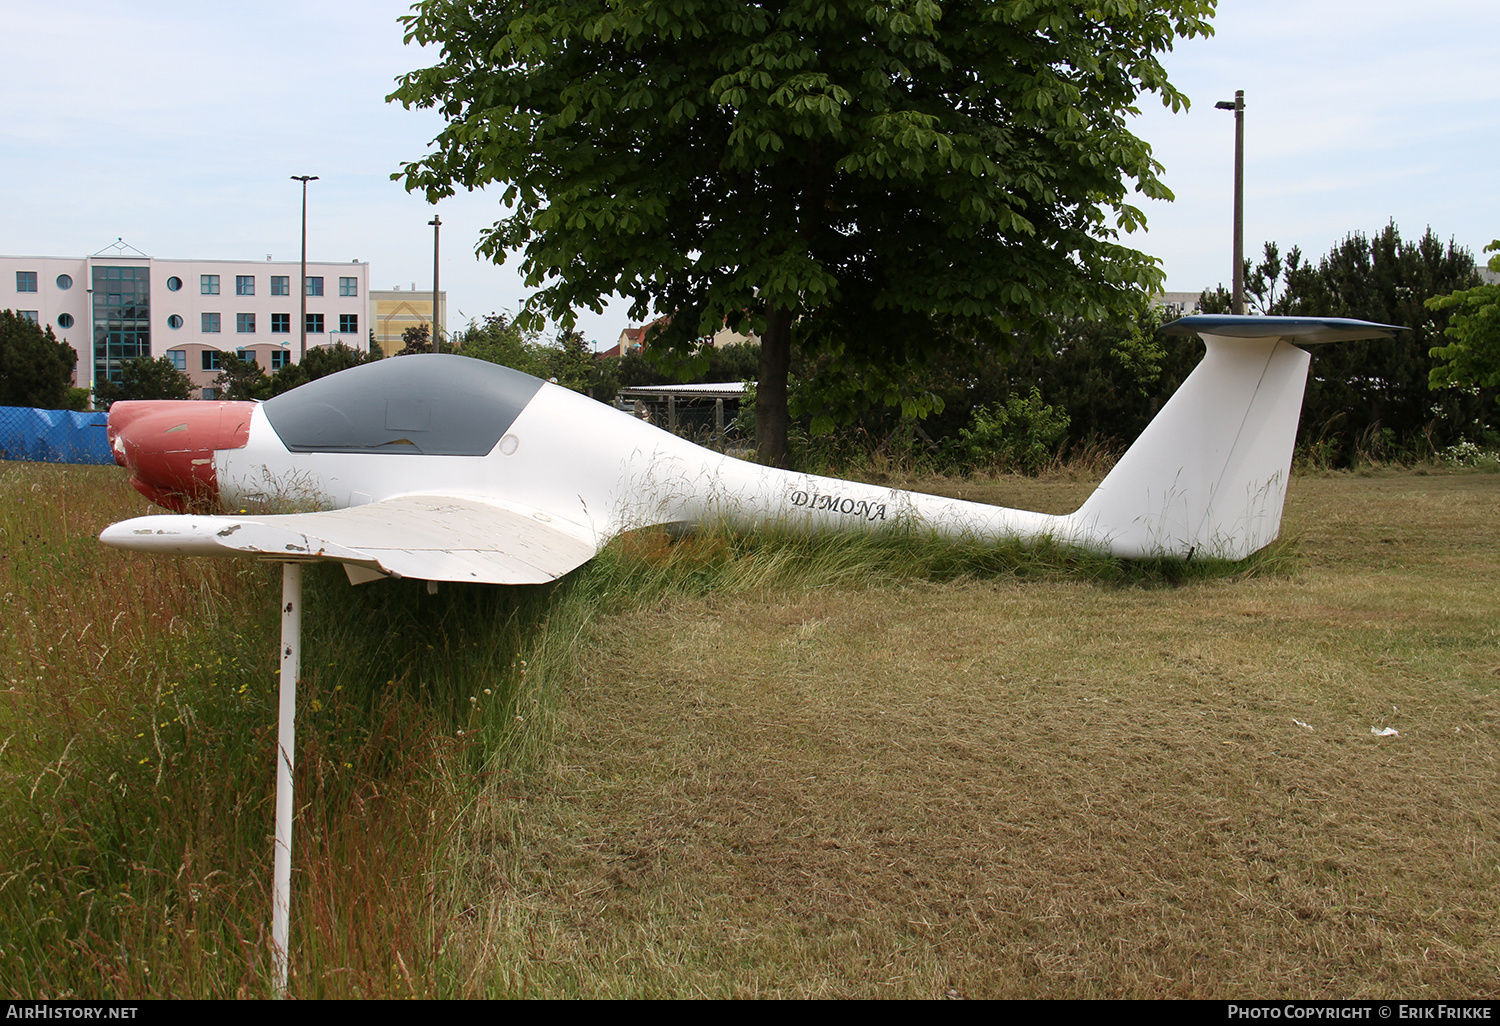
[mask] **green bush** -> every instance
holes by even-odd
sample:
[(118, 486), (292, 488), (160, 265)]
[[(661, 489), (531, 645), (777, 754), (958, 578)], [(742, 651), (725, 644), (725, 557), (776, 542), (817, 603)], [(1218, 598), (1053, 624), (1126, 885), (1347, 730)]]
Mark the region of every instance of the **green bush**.
[(1033, 386), (1027, 396), (1008, 395), (1004, 402), (975, 408), (969, 427), (960, 429), (956, 440), (949, 440), (948, 451), (958, 469), (969, 471), (980, 468), (1010, 468), (1032, 476), (1054, 463), (1071, 421), (1064, 407), (1045, 404), (1038, 388)]

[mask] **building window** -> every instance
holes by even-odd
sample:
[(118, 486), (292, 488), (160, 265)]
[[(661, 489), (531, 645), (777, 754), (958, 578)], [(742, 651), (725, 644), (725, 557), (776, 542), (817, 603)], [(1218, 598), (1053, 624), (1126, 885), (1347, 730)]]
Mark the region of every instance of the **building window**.
[(310, 313), (306, 315), (306, 329), (309, 334), (318, 334), (323, 333), (324, 327), (324, 314), (319, 314)]
[(181, 278), (176, 276), (172, 276), (167, 279), (166, 285), (169, 291), (179, 291), (182, 287), (183, 283)]
[(167, 322), (170, 329), (180, 329), (183, 324), (183, 318), (179, 315), (173, 314), (168, 317)]
[(60, 328), (67, 329), (72, 327), (74, 323), (74, 317), (69, 313), (65, 312), (58, 315), (57, 322)]
[(320, 276), (310, 276), (305, 279), (305, 295), (311, 297), (322, 297), (324, 294), (324, 279)]
[(33, 293), (37, 292), (37, 272), (33, 271), (16, 271), (16, 291), (19, 293)]
[(145, 266), (108, 266), (95, 264), (91, 269), (93, 354), (93, 381), (122, 381), (122, 364), (131, 359), (151, 356), (150, 333), (150, 269)]
[(201, 369), (204, 371), (217, 371), (221, 369), (221, 360), (222, 354), (219, 350), (206, 349), (201, 352)]
[(205, 387), (202, 391), (202, 399), (208, 401), (216, 400), (218, 396), (218, 390), (213, 387)]
[(34, 310), (17, 310), (15, 312), (18, 317), (34, 325), (39, 323), (39, 312)]
[(244, 363), (253, 365), (257, 363), (256, 353), (252, 350), (248, 349), (238, 349), (236, 352), (237, 357)]
[(166, 354), (171, 361), (174, 368), (180, 372), (186, 372), (187, 366), (186, 351), (180, 350), (173, 350)]
[(355, 277), (340, 277), (339, 282), (339, 295), (342, 297), (358, 297), (358, 279)]
[(73, 280), (70, 275), (64, 273), (57, 276), (56, 280), (56, 284), (59, 289), (65, 291), (70, 289), (73, 284)]
[(290, 334), (290, 315), (286, 313), (273, 313), (271, 316), (271, 333), (276, 334)]
[(285, 350), (273, 350), (271, 354), (271, 367), (273, 372), (281, 369), (289, 363), (289, 353)]
[(254, 276), (246, 275), (238, 275), (236, 278), (236, 295), (243, 296), (253, 296), (255, 293), (255, 281)]
[(352, 333), (357, 334), (359, 330), (357, 314), (341, 314), (339, 317), (339, 331), (343, 333)]
[(273, 275), (271, 278), (271, 296), (289, 296), (289, 276), (281, 276)]
[(219, 313), (210, 313), (206, 312), (201, 314), (201, 331), (204, 333), (219, 333), (221, 329), (221, 317)]
[(216, 295), (220, 294), (220, 276), (216, 275), (205, 275), (200, 275), (200, 293), (204, 295)]
[(253, 313), (236, 313), (237, 333), (255, 333), (256, 329), (256, 315)]

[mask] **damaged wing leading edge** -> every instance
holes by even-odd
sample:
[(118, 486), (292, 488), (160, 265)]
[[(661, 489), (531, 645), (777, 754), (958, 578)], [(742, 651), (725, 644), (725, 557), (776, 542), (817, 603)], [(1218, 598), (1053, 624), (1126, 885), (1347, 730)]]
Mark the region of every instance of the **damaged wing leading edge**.
[(103, 542), (141, 550), (183, 555), (262, 556), (279, 560), (320, 560), (341, 562), (355, 584), (385, 576), (495, 584), (535, 584), (554, 580), (595, 557), (599, 548), (591, 530), (540, 510), (456, 496), (408, 495), (334, 511), (264, 516), (147, 516), (109, 527), (101, 537)]

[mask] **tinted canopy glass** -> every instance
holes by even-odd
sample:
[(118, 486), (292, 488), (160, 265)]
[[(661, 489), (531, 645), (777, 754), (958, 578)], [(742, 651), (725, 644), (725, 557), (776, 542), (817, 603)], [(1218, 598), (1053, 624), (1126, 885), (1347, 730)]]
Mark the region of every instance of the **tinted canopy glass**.
[(479, 456), (488, 454), (543, 384), (542, 380), (499, 365), (454, 355), (420, 354), (378, 360), (313, 381), (265, 402), (262, 407), (274, 430), (291, 452), (390, 453)]

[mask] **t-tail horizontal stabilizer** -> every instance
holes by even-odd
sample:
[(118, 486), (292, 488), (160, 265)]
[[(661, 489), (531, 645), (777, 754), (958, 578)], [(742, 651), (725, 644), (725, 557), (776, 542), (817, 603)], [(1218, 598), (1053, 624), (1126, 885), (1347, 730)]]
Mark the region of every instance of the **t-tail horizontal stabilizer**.
[(1240, 559), (1270, 543), (1278, 535), (1310, 358), (1301, 345), (1392, 336), (1404, 328), (1348, 319), (1198, 315), (1176, 320), (1161, 329), (1166, 335), (1201, 335), (1208, 351), (1201, 362), (1084, 505), (1070, 517), (1073, 541), (1129, 558), (1162, 556)]

